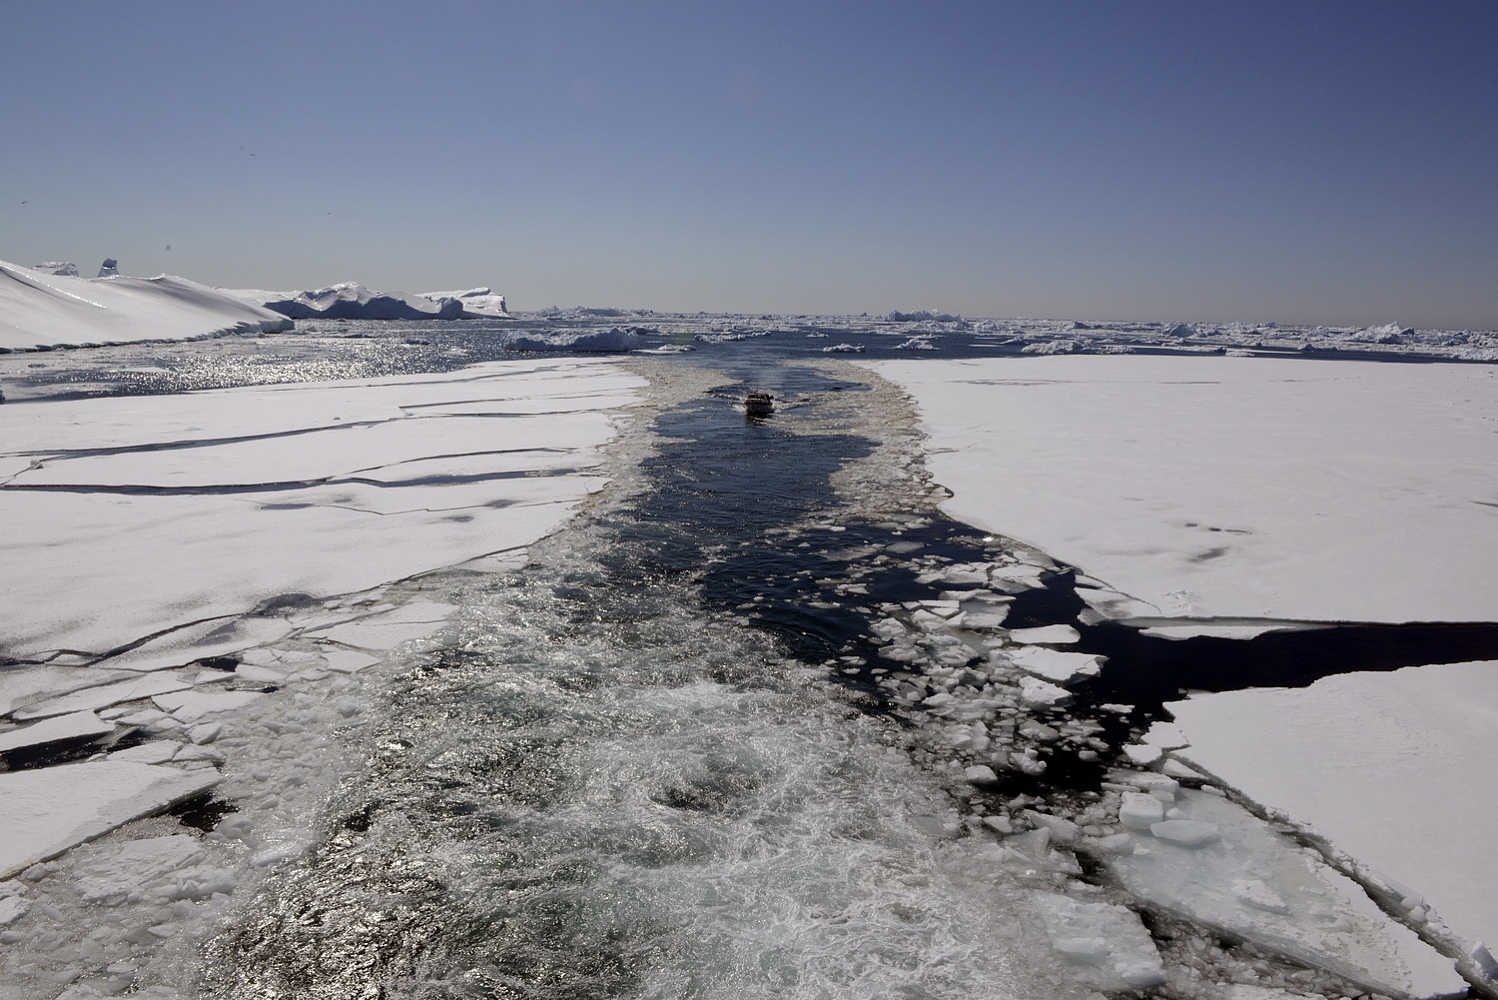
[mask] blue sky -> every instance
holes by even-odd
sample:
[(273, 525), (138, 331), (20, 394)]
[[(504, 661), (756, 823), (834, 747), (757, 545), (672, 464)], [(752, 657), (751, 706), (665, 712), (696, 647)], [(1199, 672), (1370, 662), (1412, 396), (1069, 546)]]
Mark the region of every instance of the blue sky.
[(1498, 2), (1345, 2), (959, 3), (366, 3), (6, 3), (0, 103), (0, 257), (23, 264), (62, 257), (90, 270), (109, 254), (130, 274), (177, 273), (218, 285), (301, 288), (347, 279), (407, 292), (491, 284), (520, 308), (583, 304), (714, 311), (853, 312), (935, 308), (971, 315), (1498, 326)]

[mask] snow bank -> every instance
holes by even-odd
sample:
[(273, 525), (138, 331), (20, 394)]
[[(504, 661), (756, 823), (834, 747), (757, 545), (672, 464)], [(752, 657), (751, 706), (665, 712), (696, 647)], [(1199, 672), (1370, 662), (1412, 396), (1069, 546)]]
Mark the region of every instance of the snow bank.
[[(343, 594), (527, 544), (556, 529), (599, 480), (587, 475), (613, 431), (611, 409), (633, 402), (640, 380), (604, 360), (552, 359), (484, 364), (452, 373), (330, 383), (263, 386), (165, 396), (115, 397), (0, 407), (0, 466), (20, 470), (0, 481), (0, 519), (27, 527), (0, 542), (7, 573), (28, 583), (8, 593), (0, 651), (23, 660), (60, 648), (104, 653), (170, 627), (175, 631), (117, 659), (124, 666), (156, 669), (269, 642), (290, 630), (283, 616), (309, 595)], [(287, 609), (229, 623), (220, 619), (276, 602)], [(79, 692), (79, 711), (103, 696)]]
[(1491, 793), (1493, 764), (1498, 751), (1498, 661), (1412, 667), (1392, 672), (1333, 675), (1302, 689), (1247, 690), (1202, 696), (1168, 705), (1190, 747), (1178, 752), (1263, 804), (1308, 825), (1378, 873), (1412, 888), (1408, 908), (1426, 918), (1438, 914), (1457, 935), (1498, 944), (1498, 901), (1489, 890), (1490, 873), (1498, 869), (1498, 802)]
[(1122, 591), (1109, 613), (1385, 621), (1490, 620), (1498, 581), (1498, 459), (1498, 370), (1477, 366), (1219, 357), (1151, 357), (1128, 355), (878, 362), (870, 366), (915, 396), (931, 438), (930, 469), (955, 495), (943, 508), (958, 518), (1030, 543)]
[[(292, 324), (283, 317), (187, 279), (165, 275), (147, 279), (124, 277), (89, 279), (20, 266), (0, 261), (0, 351), (154, 340), (180, 340), (231, 332), (260, 332), (290, 329)], [(63, 270), (63, 265), (53, 262), (42, 267)]]

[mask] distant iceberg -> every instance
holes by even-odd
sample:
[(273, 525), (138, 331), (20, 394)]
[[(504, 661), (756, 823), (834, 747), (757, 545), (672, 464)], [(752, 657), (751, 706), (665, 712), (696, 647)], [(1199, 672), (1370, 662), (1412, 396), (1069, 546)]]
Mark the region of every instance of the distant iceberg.
[(447, 298), (437, 301), (425, 297), (375, 291), (355, 282), (344, 282), (316, 290), (287, 293), (260, 303), (266, 308), (294, 319), (372, 319), (379, 320), (458, 319), (464, 311), (461, 302), (455, 298)]
[(480, 287), (461, 291), (421, 292), (420, 297), (437, 302), (445, 300), (458, 300), (461, 306), (461, 318), (510, 318), (504, 295), (492, 293), (490, 287)]
[(644, 343), (639, 334), (621, 327), (614, 327), (609, 329), (577, 332), (560, 332), (544, 334), (534, 333), (511, 336), (504, 345), (509, 349), (524, 351), (565, 351), (620, 352), (639, 349)]

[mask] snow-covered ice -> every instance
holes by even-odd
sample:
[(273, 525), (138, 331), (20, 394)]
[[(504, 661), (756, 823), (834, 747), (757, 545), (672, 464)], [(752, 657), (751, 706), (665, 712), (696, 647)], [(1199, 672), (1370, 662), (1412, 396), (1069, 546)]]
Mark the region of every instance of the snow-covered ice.
[(1054, 949), (1067, 960), (1072, 970), (1101, 989), (1115, 991), (1152, 987), (1165, 983), (1163, 964), (1153, 941), (1137, 915), (1123, 906), (1099, 902), (1080, 901), (1058, 893), (1036, 892), (1033, 899)]
[(125, 761), (98, 761), (0, 773), (0, 800), (6, 804), (0, 811), (0, 880), (107, 832), (137, 817), (151, 814), (208, 789), (220, 780), (216, 771), (190, 771)]
[[(1097, 855), (1135, 896), (1189, 919), (1348, 978), (1375, 991), (1420, 997), (1465, 995), (1467, 984), (1454, 970), (1454, 963), (1420, 940), (1411, 930), (1385, 916), (1359, 887), (1242, 808), (1221, 796), (1182, 789), (1165, 800), (1153, 794), (1125, 793), (1121, 812), (1127, 844), (1105, 843)], [(1179, 815), (1147, 822), (1159, 810)]]
[(0, 484), (0, 509), (7, 523), (28, 527), (0, 544), (10, 571), (28, 582), (8, 596), (4, 652), (19, 659), (62, 648), (104, 653), (176, 625), (193, 631), (189, 643), (162, 636), (152, 649), (122, 656), (122, 665), (153, 669), (268, 642), (289, 629), (279, 613), (231, 626), (228, 620), (280, 595), (349, 593), (527, 544), (557, 528), (600, 480), (586, 474), (613, 433), (613, 409), (629, 403), (641, 380), (606, 361), (555, 358), (484, 364), (454, 373), (328, 383), (261, 386), (185, 394), (40, 402), (0, 408), (0, 449), (30, 464)]
[(1367, 621), (1489, 620), (1498, 574), (1498, 369), (1488, 366), (1287, 359), (1126, 355), (880, 362), (869, 365), (913, 394), (931, 438), (929, 464), (936, 480), (956, 494), (943, 507), (958, 519), (1028, 542), (1098, 578), (1134, 600), (1109, 614), (1263, 617)]
[(88, 279), (0, 262), (0, 350), (26, 350), (63, 345), (106, 344), (153, 340), (182, 340), (229, 332), (277, 331), (292, 328), (286, 317), (183, 278), (164, 275), (152, 278), (117, 277)]
[(434, 300), (428, 296), (376, 291), (355, 282), (344, 282), (318, 289), (295, 292), (276, 292), (254, 289), (222, 289), (223, 294), (294, 319), (358, 319), (383, 320), (458, 319), (464, 310), (457, 298)]
[(1412, 667), (1386, 673), (1349, 673), (1325, 677), (1306, 688), (1248, 690), (1205, 695), (1167, 705), (1190, 746), (1179, 754), (1241, 790), (1252, 800), (1302, 822), (1381, 876), (1392, 879), (1422, 896), (1454, 933), (1470, 941), (1498, 942), (1498, 900), (1490, 890), (1490, 873), (1498, 869), (1498, 801), (1492, 793), (1494, 760), (1498, 760), (1498, 661)]
[(99, 719), (92, 711), (86, 711), (52, 717), (30, 725), (0, 732), (0, 753), (42, 746), (57, 742), (102, 736), (112, 732), (117, 728), (114, 723)]

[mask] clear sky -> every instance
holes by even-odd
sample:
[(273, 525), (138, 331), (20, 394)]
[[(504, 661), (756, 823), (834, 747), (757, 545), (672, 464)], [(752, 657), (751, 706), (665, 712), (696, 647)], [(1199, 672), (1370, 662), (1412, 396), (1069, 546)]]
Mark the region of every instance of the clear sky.
[(413, 291), (491, 285), (520, 309), (589, 304), (680, 310), (853, 313), (928, 308), (978, 315), (1498, 327), (1498, 1), (1095, 2), (565, 2), (27, 3), (0, 3), (0, 258), (22, 263), (68, 258), (90, 274), (108, 254), (129, 274), (178, 273), (210, 284), (289, 289), (353, 279), (381, 289)]

